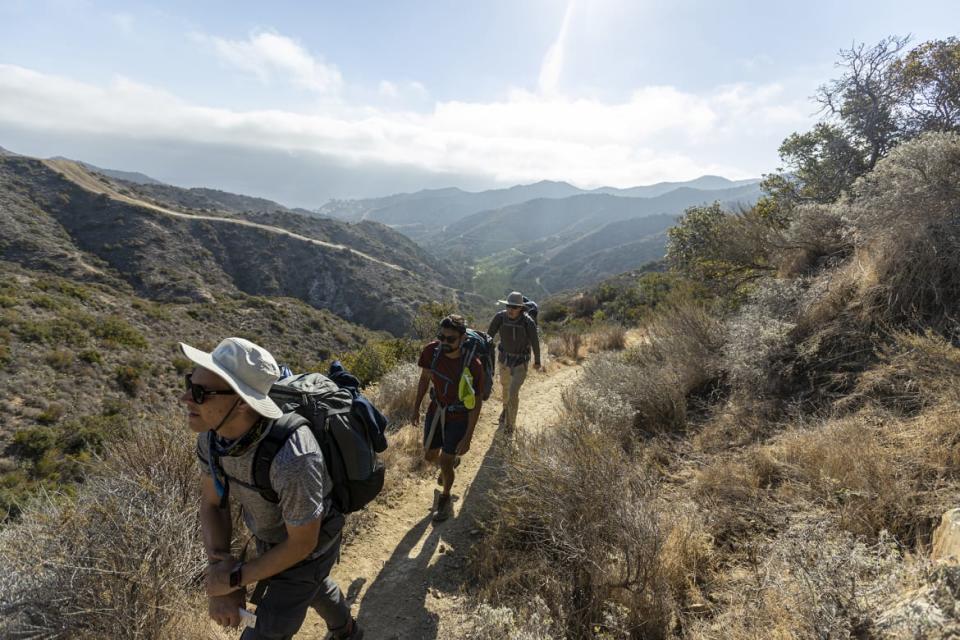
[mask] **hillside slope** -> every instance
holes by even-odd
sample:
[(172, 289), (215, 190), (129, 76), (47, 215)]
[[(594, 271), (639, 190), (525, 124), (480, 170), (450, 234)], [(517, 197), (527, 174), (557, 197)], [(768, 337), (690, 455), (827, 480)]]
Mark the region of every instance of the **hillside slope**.
[(89, 256), (99, 257), (109, 273), (130, 283), (139, 295), (160, 301), (211, 301), (220, 296), (242, 291), (249, 294), (294, 297), (369, 327), (399, 333), (407, 332), (416, 306), (422, 302), (441, 299), (467, 301), (467, 297), (429, 277), (433, 270), (424, 266), (425, 275), (343, 244), (307, 236), (279, 227), (238, 218), (184, 213), (116, 192), (110, 183), (67, 161), (45, 162), (24, 157), (0, 158), (0, 191), (8, 203), (0, 213), (5, 220), (0, 232), (3, 249), (0, 258), (77, 277), (104, 270), (93, 266)]

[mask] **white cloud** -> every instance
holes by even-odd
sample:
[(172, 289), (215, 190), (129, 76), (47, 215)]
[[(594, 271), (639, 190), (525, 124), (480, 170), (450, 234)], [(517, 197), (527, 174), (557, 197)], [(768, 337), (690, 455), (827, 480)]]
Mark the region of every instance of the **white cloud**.
[[(193, 104), (169, 93), (119, 77), (107, 86), (87, 84), (10, 65), (0, 65), (0, 123), (43, 130), (205, 143), (278, 150), (316, 152), (348, 162), (370, 161), (464, 175), (489, 176), (504, 182), (526, 182), (543, 179), (564, 179), (586, 187), (605, 185), (625, 187), (668, 179), (689, 179), (709, 172), (735, 178), (753, 176), (770, 169), (777, 144), (791, 131), (808, 126), (810, 119), (804, 108), (788, 103), (778, 85), (737, 85), (720, 87), (702, 95), (667, 86), (639, 87), (628, 99), (617, 104), (517, 91), (496, 102), (439, 101), (428, 114), (331, 102), (310, 113), (269, 110), (236, 111)], [(407, 85), (386, 83), (380, 90), (400, 90)], [(763, 149), (767, 164), (758, 163), (756, 149)]]
[(563, 69), (566, 50), (566, 43), (569, 27), (575, 6), (575, 0), (568, 0), (561, 26), (556, 38), (547, 51), (542, 62), (538, 80), (538, 85), (541, 92), (548, 95), (555, 94), (557, 90)]
[(337, 67), (313, 56), (295, 40), (270, 31), (252, 33), (247, 40), (233, 40), (201, 34), (194, 34), (197, 40), (211, 45), (219, 58), (225, 63), (247, 73), (254, 75), (262, 82), (267, 83), (277, 76), (287, 79), (298, 87), (319, 93), (330, 94), (336, 93), (342, 85), (342, 76)]
[(379, 84), (378, 89), (379, 96), (391, 101), (423, 101), (429, 97), (429, 93), (424, 85), (418, 81), (400, 82), (401, 83), (386, 80), (382, 80)]

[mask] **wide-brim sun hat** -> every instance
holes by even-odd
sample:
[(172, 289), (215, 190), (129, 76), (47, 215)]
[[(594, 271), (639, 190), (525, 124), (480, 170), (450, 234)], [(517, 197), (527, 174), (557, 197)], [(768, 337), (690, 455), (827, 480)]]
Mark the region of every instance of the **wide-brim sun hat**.
[(517, 291), (513, 291), (508, 295), (506, 300), (498, 300), (499, 303), (509, 306), (523, 307), (524, 305), (523, 294)]
[(263, 417), (276, 419), (284, 414), (279, 407), (268, 395), (272, 386), (280, 376), (280, 369), (272, 355), (265, 349), (243, 338), (231, 337), (220, 342), (212, 352), (208, 353), (181, 342), (179, 346), (184, 355), (198, 366), (211, 371), (224, 379), (246, 404)]

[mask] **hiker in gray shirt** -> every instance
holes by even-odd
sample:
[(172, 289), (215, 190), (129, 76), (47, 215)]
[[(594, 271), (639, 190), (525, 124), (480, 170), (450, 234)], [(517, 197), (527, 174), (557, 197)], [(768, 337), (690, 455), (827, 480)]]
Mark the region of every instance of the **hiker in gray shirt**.
[(498, 347), (498, 359), (504, 409), (500, 417), (500, 423), (506, 430), (511, 431), (515, 428), (519, 404), (519, 391), (526, 377), (531, 351), (533, 352), (535, 369), (541, 370), (540, 346), (536, 322), (525, 310), (524, 296), (516, 291), (509, 294), (506, 300), (499, 300), (506, 308), (496, 313), (489, 326), (487, 333), (492, 337), (500, 333), (500, 341)]
[[(338, 586), (328, 576), (339, 554), (344, 517), (333, 508), (329, 495), (333, 485), (320, 448), (308, 425), (298, 428), (280, 446), (269, 468), (269, 480), (278, 502), (267, 500), (256, 487), (251, 473), (258, 445), (270, 436), (271, 427), (288, 418), (268, 395), (281, 370), (269, 352), (242, 338), (226, 338), (210, 354), (181, 343), (179, 348), (197, 366), (186, 377), (186, 390), (180, 399), (188, 410), (188, 427), (197, 434), (197, 451), (201, 473), (200, 522), (209, 565), (206, 583), (210, 615), (219, 625), (235, 627), (241, 623), (240, 610), (246, 606), (246, 585), (257, 583), (251, 602), (257, 605), (255, 627), (246, 629), (240, 640), (289, 639), (300, 629), (308, 607), (313, 607), (324, 620), (334, 639), (363, 637)], [(246, 526), (255, 536), (258, 557), (245, 562), (231, 554), (232, 522), (230, 502), (240, 503)]]

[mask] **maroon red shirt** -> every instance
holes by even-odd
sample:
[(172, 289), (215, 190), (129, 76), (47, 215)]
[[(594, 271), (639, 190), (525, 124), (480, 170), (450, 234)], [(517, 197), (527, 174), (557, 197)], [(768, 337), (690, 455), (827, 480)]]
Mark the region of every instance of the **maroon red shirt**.
[[(449, 358), (442, 352), (437, 359), (436, 372), (432, 372), (431, 377), (439, 402), (445, 406), (457, 404), (460, 402), (458, 395), (458, 387), (463, 357)], [(483, 384), (482, 366), (479, 358), (474, 357), (469, 366), (473, 381), (475, 395), (481, 398), (484, 391)], [(418, 366), (430, 370), (439, 341), (433, 341), (425, 346), (418, 360)], [(436, 374), (441, 374), (453, 382), (449, 382)]]

